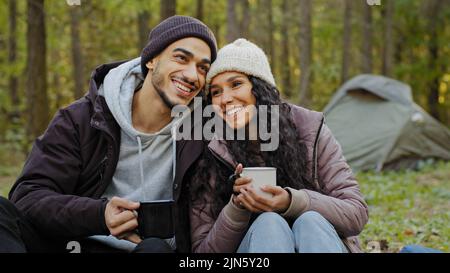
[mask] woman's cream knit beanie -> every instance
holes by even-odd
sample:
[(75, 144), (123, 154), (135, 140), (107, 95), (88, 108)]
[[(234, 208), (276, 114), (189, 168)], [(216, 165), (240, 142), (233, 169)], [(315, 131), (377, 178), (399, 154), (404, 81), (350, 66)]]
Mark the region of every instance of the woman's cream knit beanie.
[(276, 86), (275, 82), (267, 57), (261, 48), (246, 39), (241, 38), (225, 46), (218, 51), (216, 59), (211, 66), (206, 78), (207, 92), (209, 92), (209, 86), (213, 78), (219, 74), (228, 71), (232, 71), (239, 72), (259, 78), (274, 86)]

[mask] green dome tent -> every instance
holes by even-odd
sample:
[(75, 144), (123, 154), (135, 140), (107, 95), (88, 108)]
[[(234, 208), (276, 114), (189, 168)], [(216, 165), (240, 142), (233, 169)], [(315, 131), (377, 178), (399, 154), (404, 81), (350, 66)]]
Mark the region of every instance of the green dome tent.
[(438, 159), (450, 160), (450, 130), (440, 123), (427, 113), (413, 101), (410, 86), (398, 81), (381, 76), (369, 75), (365, 74), (357, 76), (347, 82), (338, 90), (324, 110), (327, 124), (341, 145), (347, 161), (355, 171), (368, 170), (373, 169), (379, 171), (385, 169), (413, 168), (421, 160), (433, 158)]

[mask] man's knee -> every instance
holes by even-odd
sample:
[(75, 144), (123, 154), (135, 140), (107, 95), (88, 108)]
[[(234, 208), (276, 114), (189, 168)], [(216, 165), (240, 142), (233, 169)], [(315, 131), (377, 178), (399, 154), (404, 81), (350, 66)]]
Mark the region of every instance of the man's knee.
[(18, 212), (18, 211), (14, 204), (9, 200), (1, 196), (0, 197), (0, 217), (4, 217), (8, 216), (11, 217), (17, 214)]
[(147, 238), (137, 245), (133, 251), (133, 253), (175, 253), (175, 252), (171, 247), (165, 240), (158, 238)]
[(11, 203), (11, 201), (10, 201), (4, 197), (2, 196), (0, 196), (0, 207), (9, 206)]

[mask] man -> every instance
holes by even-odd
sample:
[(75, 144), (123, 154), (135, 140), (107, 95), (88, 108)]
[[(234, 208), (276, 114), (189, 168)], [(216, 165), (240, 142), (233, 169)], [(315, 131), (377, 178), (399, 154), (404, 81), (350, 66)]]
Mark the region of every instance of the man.
[[(189, 168), (201, 153), (202, 148), (201, 141), (174, 141), (171, 134), (174, 120), (171, 116), (171, 108), (177, 105), (189, 105), (192, 100), (204, 87), (206, 74), (211, 63), (216, 57), (216, 40), (210, 29), (197, 19), (184, 16), (173, 16), (162, 22), (151, 31), (148, 43), (141, 53), (141, 57), (127, 62), (107, 64), (98, 67), (92, 75), (88, 94), (66, 108), (59, 110), (43, 135), (36, 140), (22, 172), (9, 194), (10, 201), (0, 198), (0, 252), (43, 252), (66, 250), (68, 241), (79, 242), (82, 252), (107, 251), (131, 251), (156, 252), (189, 251), (187, 200), (183, 193), (183, 179)], [(175, 238), (166, 241), (156, 238), (142, 241), (134, 231), (138, 226), (136, 211), (139, 207), (139, 201), (163, 200), (174, 199)]]

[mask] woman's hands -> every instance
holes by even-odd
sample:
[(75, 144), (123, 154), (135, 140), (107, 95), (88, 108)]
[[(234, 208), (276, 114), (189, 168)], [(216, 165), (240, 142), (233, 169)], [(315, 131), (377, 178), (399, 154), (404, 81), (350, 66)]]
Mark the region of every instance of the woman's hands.
[(286, 211), (289, 207), (291, 201), (291, 197), (289, 193), (284, 189), (279, 186), (266, 186), (260, 188), (265, 192), (272, 193), (274, 197), (268, 198), (264, 197), (256, 193), (252, 186), (246, 187), (241, 189), (241, 193), (237, 197), (237, 201), (241, 203), (247, 210), (258, 213), (265, 212), (271, 212), (282, 213)]
[(238, 176), (242, 173), (243, 166), (242, 164), (238, 164), (235, 171), (235, 175), (238, 177), (235, 181), (233, 187), (233, 203), (237, 206), (242, 209), (244, 209), (243, 204), (237, 200), (237, 198), (240, 194), (242, 189), (249, 185), (251, 181), (251, 178), (242, 177)]
[[(291, 197), (289, 192), (279, 186), (269, 186), (269, 185), (261, 187), (261, 190), (265, 192), (271, 193), (274, 197), (267, 198), (257, 194), (251, 184), (252, 179), (250, 178), (241, 177), (236, 179), (233, 188), (234, 195), (233, 198), (233, 203), (239, 207), (244, 208), (252, 212), (260, 213), (263, 212), (272, 212), (283, 213), (288, 209), (291, 201)], [(243, 167), (241, 163), (236, 167), (235, 174), (238, 175), (242, 173)]]

